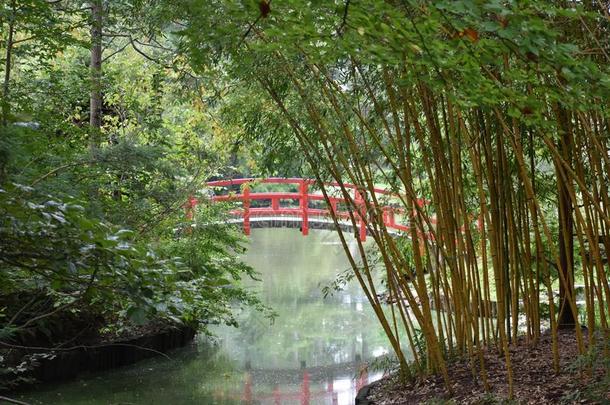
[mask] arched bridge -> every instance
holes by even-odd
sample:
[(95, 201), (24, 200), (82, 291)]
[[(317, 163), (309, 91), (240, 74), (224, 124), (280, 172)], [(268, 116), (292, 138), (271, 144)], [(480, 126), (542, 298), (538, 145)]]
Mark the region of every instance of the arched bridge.
[[(315, 189), (316, 180), (297, 178), (269, 178), (263, 179), (241, 178), (237, 179), (212, 181), (206, 184), (211, 188), (225, 191), (210, 197), (214, 202), (241, 202), (241, 207), (231, 210), (232, 222), (243, 223), (244, 234), (249, 235), (252, 227), (278, 226), (299, 227), (303, 235), (307, 235), (311, 228), (335, 229), (335, 224), (331, 217), (334, 212), (342, 229), (355, 231), (361, 241), (366, 240), (367, 230), (367, 215), (366, 204), (356, 185), (348, 184), (329, 183), (325, 186), (338, 189), (342, 187), (350, 192), (350, 202), (340, 192), (329, 194), (330, 206), (326, 204), (324, 195)], [(384, 203), (380, 208), (384, 225), (390, 232), (397, 233), (408, 231), (408, 226), (403, 223), (405, 210), (399, 207), (397, 195), (387, 190), (375, 189), (377, 200)], [(256, 192), (255, 187), (261, 184), (285, 185), (290, 191), (270, 191)], [(192, 219), (194, 210), (200, 200), (191, 196), (184, 206), (187, 218)], [(353, 229), (352, 214), (356, 220), (356, 229)], [(425, 203), (421, 199), (420, 206)]]

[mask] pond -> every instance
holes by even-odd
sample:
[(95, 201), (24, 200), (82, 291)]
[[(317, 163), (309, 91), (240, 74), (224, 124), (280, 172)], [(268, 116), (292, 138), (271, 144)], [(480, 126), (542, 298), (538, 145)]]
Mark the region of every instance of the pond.
[[(249, 249), (243, 259), (261, 274), (262, 282), (247, 281), (246, 285), (259, 293), (263, 302), (275, 310), (278, 316), (273, 324), (256, 312), (245, 310), (238, 314), (240, 328), (222, 327), (211, 328), (216, 338), (201, 336), (190, 346), (170, 353), (170, 359), (159, 357), (116, 370), (85, 376), (79, 380), (57, 385), (45, 385), (35, 392), (23, 394), (20, 399), (37, 404), (292, 404), (353, 404), (356, 393), (361, 386), (381, 377), (381, 372), (364, 369), (363, 361), (387, 353), (389, 344), (355, 279), (344, 290), (325, 298), (322, 293), (322, 287), (330, 284), (337, 274), (347, 269), (349, 265), (337, 235), (329, 231), (313, 231), (304, 238), (297, 229), (253, 229)], [(358, 248), (354, 240), (352, 250)]]

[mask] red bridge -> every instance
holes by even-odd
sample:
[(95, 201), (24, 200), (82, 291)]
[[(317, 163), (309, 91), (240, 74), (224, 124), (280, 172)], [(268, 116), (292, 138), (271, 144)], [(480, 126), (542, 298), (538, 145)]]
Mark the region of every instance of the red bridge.
[[(334, 229), (335, 225), (331, 215), (334, 212), (341, 225), (348, 228), (353, 228), (352, 216), (354, 217), (359, 239), (365, 241), (367, 233), (367, 205), (358, 187), (352, 184), (328, 183), (324, 186), (338, 190), (329, 196), (330, 207), (326, 204), (324, 195), (320, 192), (309, 192), (315, 189), (315, 180), (296, 178), (270, 178), (265, 179), (243, 178), (239, 179), (213, 181), (206, 183), (210, 187), (228, 190), (223, 194), (211, 196), (214, 202), (241, 202), (241, 207), (229, 212), (236, 218), (236, 222), (243, 222), (243, 228), (246, 235), (250, 235), (252, 223), (257, 220), (265, 221), (293, 218), (298, 220), (302, 234), (307, 235), (312, 224), (322, 227)], [(385, 204), (375, 210), (381, 210), (384, 225), (397, 233), (408, 231), (409, 227), (397, 221), (397, 217), (404, 216), (405, 210), (398, 207), (398, 195), (383, 189), (375, 189), (376, 200)], [(253, 192), (258, 184), (277, 184), (288, 185), (293, 191)], [(195, 207), (199, 200), (191, 196), (185, 206), (187, 219), (192, 219)], [(349, 200), (339, 190), (343, 188), (350, 191)], [(239, 185), (239, 192), (231, 191), (231, 189)], [(424, 201), (420, 200), (420, 206), (424, 205)], [(285, 201), (290, 201), (290, 205), (285, 205)]]

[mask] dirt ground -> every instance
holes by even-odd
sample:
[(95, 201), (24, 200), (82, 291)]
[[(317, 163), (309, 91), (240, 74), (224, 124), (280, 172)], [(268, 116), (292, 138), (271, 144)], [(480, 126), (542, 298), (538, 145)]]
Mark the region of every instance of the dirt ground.
[[(442, 378), (438, 376), (429, 376), (404, 385), (397, 382), (396, 378), (387, 377), (372, 386), (368, 396), (370, 403), (379, 405), (394, 404), (448, 403), (467, 404), (554, 404), (567, 403), (590, 404), (610, 404), (610, 392), (606, 393), (608, 386), (601, 390), (601, 398), (598, 384), (604, 377), (608, 370), (598, 369), (589, 375), (580, 372), (572, 366), (578, 354), (575, 334), (573, 330), (559, 332), (560, 372), (556, 374), (553, 368), (551, 336), (547, 334), (541, 337), (539, 344), (535, 347), (528, 347), (522, 339), (510, 348), (514, 382), (514, 395), (512, 401), (508, 401), (508, 392), (507, 371), (503, 356), (498, 354), (497, 350), (488, 349), (484, 355), (490, 391), (486, 393), (480, 373), (474, 379), (468, 360), (462, 360), (451, 363), (448, 367), (449, 374), (453, 389), (453, 396), (449, 395)], [(592, 399), (587, 395), (590, 389), (597, 389), (598, 399)]]

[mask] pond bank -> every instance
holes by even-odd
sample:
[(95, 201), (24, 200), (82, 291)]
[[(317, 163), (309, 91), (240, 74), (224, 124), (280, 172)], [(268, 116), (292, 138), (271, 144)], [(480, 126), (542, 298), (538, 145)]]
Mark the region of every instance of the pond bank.
[(165, 325), (143, 328), (137, 334), (105, 341), (93, 342), (86, 344), (75, 344), (70, 347), (52, 349), (42, 348), (20, 348), (17, 357), (33, 356), (37, 359), (33, 363), (31, 370), (12, 387), (12, 391), (36, 388), (37, 383), (46, 383), (66, 381), (74, 379), (84, 374), (113, 369), (135, 363), (141, 360), (155, 356), (161, 356), (170, 350), (182, 347), (192, 341), (196, 333), (195, 329), (187, 326)]
[[(551, 336), (547, 334), (541, 336), (539, 344), (535, 347), (528, 347), (523, 340), (510, 348), (512, 369), (514, 378), (514, 403), (533, 404), (582, 403), (588, 404), (607, 403), (610, 399), (607, 388), (601, 384), (603, 378), (608, 378), (608, 371), (597, 367), (588, 378), (571, 367), (578, 356), (578, 352), (574, 331), (570, 330), (559, 331), (560, 371), (557, 375), (552, 368)], [(387, 377), (363, 390), (359, 403), (369, 405), (439, 403), (477, 404), (494, 403), (504, 403), (508, 397), (507, 373), (503, 356), (499, 356), (497, 351), (489, 348), (484, 354), (487, 377), (491, 390), (486, 393), (480, 375), (474, 377), (468, 360), (458, 360), (448, 366), (449, 377), (453, 385), (454, 395), (450, 397), (440, 376), (429, 376), (410, 383), (400, 384), (394, 376)]]

